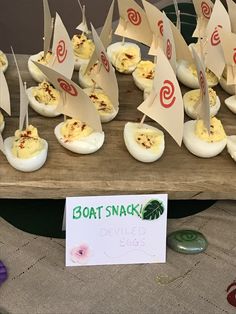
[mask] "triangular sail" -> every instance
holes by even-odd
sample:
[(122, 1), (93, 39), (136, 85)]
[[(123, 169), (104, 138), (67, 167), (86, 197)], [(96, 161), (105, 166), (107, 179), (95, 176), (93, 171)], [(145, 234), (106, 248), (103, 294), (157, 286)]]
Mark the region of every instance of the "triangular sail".
[(48, 0), (43, 0), (44, 19), (44, 57), (50, 49), (50, 45), (52, 36), (53, 28), (53, 19), (52, 19), (48, 3)]
[(228, 11), (231, 23), (232, 32), (235, 33), (236, 33), (236, 3), (232, 0), (226, 0), (228, 8)]
[(0, 108), (1, 108), (9, 115), (11, 115), (10, 96), (9, 91), (6, 79), (4, 74), (2, 70), (0, 70)]
[(59, 72), (68, 78), (71, 78), (73, 73), (74, 67), (74, 56), (70, 38), (64, 25), (59, 15), (56, 13), (55, 25), (54, 28), (53, 45), (52, 49), (53, 55), (51, 67), (56, 71)]
[[(110, 44), (112, 41), (112, 23), (114, 7), (114, 0), (113, 0), (109, 9), (105, 22), (100, 35), (101, 42), (102, 42), (104, 47), (107, 48)], [(86, 69), (85, 71), (85, 75), (89, 69), (94, 65), (97, 59), (96, 52), (94, 51), (90, 59)]]
[(192, 0), (194, 5), (195, 11), (197, 15), (197, 23), (196, 28), (192, 36), (195, 37), (204, 37), (206, 34), (206, 28), (212, 13), (213, 7), (214, 5), (212, 1), (210, 0)]
[(146, 15), (145, 11), (133, 0), (118, 0), (118, 4), (119, 12), (120, 17), (118, 26), (114, 34), (124, 37), (130, 38), (142, 43), (150, 47), (152, 40), (152, 35)]
[(61, 92), (62, 104), (58, 104), (57, 111), (67, 116), (80, 119), (81, 121), (86, 122), (89, 126), (93, 128), (94, 131), (102, 132), (102, 128), (100, 119), (97, 111), (94, 105), (90, 99), (80, 87), (72, 81), (54, 70), (36, 62), (34, 62), (55, 87), (55, 88)]
[(109, 97), (112, 102), (113, 105), (116, 110), (118, 109), (118, 103), (119, 105), (118, 99), (119, 95), (117, 79), (115, 73), (114, 69), (106, 53), (105, 47), (103, 45), (100, 38), (99, 37), (93, 26), (92, 27), (92, 32), (95, 45), (95, 49), (97, 57), (99, 61), (99, 72), (94, 74), (95, 75), (91, 74), (91, 76), (96, 83), (100, 86)]
[(27, 125), (28, 117), (28, 104), (29, 102), (25, 87), (23, 83), (19, 69), (15, 55), (13, 51), (12, 49), (12, 52), (13, 56), (16, 66), (19, 80), (20, 92), (20, 110), (19, 125), (19, 129), (22, 130), (24, 125), (24, 121)]
[(226, 10), (220, 0), (216, 0), (209, 22), (207, 26), (207, 41), (206, 50), (207, 54), (205, 59), (206, 67), (210, 69), (219, 79), (222, 74), (225, 66), (225, 62), (222, 48), (220, 42), (219, 29), (223, 29), (227, 32), (231, 32), (231, 26), (229, 16)]
[(155, 76), (154, 78), (153, 89), (150, 95), (137, 109), (154, 120), (162, 126), (173, 138), (180, 146), (182, 142), (183, 135), (184, 113), (182, 96), (180, 88), (174, 72), (168, 60), (161, 49), (159, 47), (158, 52), (158, 61), (156, 67)]

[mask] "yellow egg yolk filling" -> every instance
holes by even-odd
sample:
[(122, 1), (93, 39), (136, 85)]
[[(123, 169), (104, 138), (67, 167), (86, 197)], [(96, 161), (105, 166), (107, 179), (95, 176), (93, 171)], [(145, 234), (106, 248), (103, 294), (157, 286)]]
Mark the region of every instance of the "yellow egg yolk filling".
[(0, 52), (0, 66), (2, 66), (6, 65), (7, 61), (5, 56), (3, 52)]
[(38, 135), (38, 133), (37, 128), (36, 128), (31, 125), (29, 125), (24, 131), (16, 130), (15, 134), (15, 138), (13, 143), (12, 152), (15, 157), (23, 159), (27, 159), (33, 157), (37, 155), (41, 152), (44, 147), (44, 144), (42, 140)]
[(81, 35), (74, 35), (72, 39), (73, 50), (75, 55), (76, 56), (82, 59), (89, 59), (92, 55), (95, 48), (95, 46), (92, 40), (87, 38), (84, 34), (79, 34)]
[(90, 98), (91, 99), (100, 115), (104, 115), (112, 113), (114, 109), (112, 104), (108, 96), (106, 95), (101, 91), (96, 91), (96, 90), (93, 92), (88, 94)]
[(144, 148), (148, 150), (152, 150), (153, 152), (157, 152), (159, 149), (160, 144), (163, 138), (163, 134), (160, 133), (152, 130), (146, 129), (147, 130), (143, 129), (141, 130), (136, 132), (135, 135), (135, 139), (138, 144)]
[(135, 47), (128, 47), (124, 46), (123, 48), (122, 46), (116, 51), (114, 51), (112, 55), (112, 62), (116, 68), (119, 72), (125, 72), (129, 70), (132, 67), (136, 66), (140, 60), (139, 50)]
[(155, 68), (155, 64), (151, 61), (140, 61), (137, 66), (135, 71), (137, 75), (138, 76), (146, 79), (153, 80), (154, 78)]
[[(193, 90), (188, 93), (188, 102), (185, 104), (188, 106), (194, 106), (200, 99), (200, 89), (196, 89), (198, 90)], [(211, 108), (212, 107), (216, 105), (216, 101), (217, 97), (216, 93), (212, 88), (208, 88), (209, 96), (209, 100)]]
[(44, 65), (48, 65), (51, 60), (52, 56), (52, 52), (48, 51), (45, 57), (44, 58), (44, 53), (37, 61), (37, 62)]
[(62, 137), (63, 135), (63, 140), (66, 142), (71, 142), (89, 136), (93, 131), (93, 129), (84, 123), (79, 120), (75, 119), (67, 119), (63, 124), (60, 130)]
[(220, 120), (219, 121), (216, 117), (212, 117), (210, 121), (210, 133), (208, 133), (207, 129), (204, 125), (203, 120), (200, 120), (196, 121), (195, 130), (195, 134), (196, 136), (204, 141), (211, 143), (216, 142), (218, 142), (224, 139), (226, 139), (226, 134), (224, 130), (223, 126)]
[[(208, 82), (214, 84), (217, 82), (217, 78), (213, 72), (207, 68), (206, 67), (205, 73), (206, 71), (206, 77)], [(190, 64), (189, 67), (188, 67), (193, 76), (195, 76), (197, 79), (197, 72), (196, 65), (194, 64)]]
[(33, 95), (38, 102), (43, 103), (47, 105), (58, 105), (60, 98), (60, 93), (51, 85), (48, 82), (44, 81), (43, 82), (33, 89)]

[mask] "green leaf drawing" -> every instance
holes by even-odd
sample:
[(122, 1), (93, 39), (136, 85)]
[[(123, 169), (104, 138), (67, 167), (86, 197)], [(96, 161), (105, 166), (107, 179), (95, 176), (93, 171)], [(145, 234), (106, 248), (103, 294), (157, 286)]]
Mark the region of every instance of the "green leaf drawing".
[(164, 210), (164, 206), (162, 202), (158, 200), (150, 200), (145, 206), (142, 211), (141, 216), (142, 214), (142, 219), (147, 220), (153, 220), (157, 219), (163, 214)]

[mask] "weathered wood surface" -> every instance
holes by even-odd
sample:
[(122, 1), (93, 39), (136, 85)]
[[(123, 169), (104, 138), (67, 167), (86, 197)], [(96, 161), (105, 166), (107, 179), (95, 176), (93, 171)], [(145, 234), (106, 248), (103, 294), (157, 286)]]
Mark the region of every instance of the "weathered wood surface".
[[(166, 148), (161, 160), (151, 164), (144, 164), (137, 161), (126, 150), (123, 140), (123, 129), (126, 121), (138, 121), (143, 116), (135, 109), (142, 102), (142, 92), (135, 87), (131, 76), (123, 75), (118, 75), (120, 90), (120, 110), (115, 120), (102, 126), (106, 135), (103, 147), (93, 155), (78, 155), (65, 150), (57, 141), (53, 133), (54, 127), (63, 119), (60, 117), (51, 119), (42, 117), (30, 109), (30, 122), (38, 128), (40, 136), (48, 141), (49, 145), (48, 159), (42, 169), (32, 173), (22, 173), (14, 169), (9, 165), (4, 156), (0, 153), (0, 198), (64, 198), (68, 196), (145, 193), (157, 193), (161, 192), (168, 193), (170, 199), (236, 199), (236, 186), (235, 163), (225, 150), (222, 154), (209, 160), (198, 158), (189, 153), (184, 146), (179, 148), (168, 134), (165, 134)], [(6, 117), (6, 126), (3, 134), (4, 138), (13, 134), (18, 124), (19, 91), (17, 74), (10, 55), (9, 57), (10, 65), (6, 73), (6, 77), (9, 85), (13, 110), (13, 117)], [(236, 134), (236, 117), (224, 106), (223, 101), (227, 96), (219, 86), (216, 90), (222, 101), (222, 107), (219, 114), (228, 135)], [(17, 55), (18, 60), (23, 79), (30, 86), (36, 85), (27, 70), (27, 55)], [(74, 78), (76, 82), (77, 75), (75, 72)], [(183, 88), (183, 93), (188, 89)]]

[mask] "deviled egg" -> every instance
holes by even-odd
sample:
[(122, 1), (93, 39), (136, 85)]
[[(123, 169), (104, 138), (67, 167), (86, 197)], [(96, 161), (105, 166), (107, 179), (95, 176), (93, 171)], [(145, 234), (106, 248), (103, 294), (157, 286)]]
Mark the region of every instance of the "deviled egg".
[(228, 136), (227, 139), (227, 148), (228, 152), (231, 156), (234, 161), (236, 161), (236, 135), (231, 135), (233, 136)]
[[(195, 89), (197, 90), (192, 90), (184, 94), (183, 98), (184, 108), (187, 115), (193, 119), (197, 119), (198, 115), (197, 104), (200, 104), (200, 89)], [(210, 111), (210, 116), (213, 117), (217, 114), (220, 108), (221, 103), (219, 98), (216, 93), (212, 88), (208, 88), (209, 95)]]
[(48, 117), (55, 117), (61, 114), (56, 110), (60, 100), (60, 94), (51, 84), (44, 80), (44, 81), (37, 86), (33, 87), (27, 89), (27, 93), (29, 100), (30, 105), (35, 111), (43, 116)]
[(214, 157), (222, 152), (226, 145), (227, 141), (227, 137), (225, 133), (224, 129), (220, 120), (219, 121), (216, 117), (212, 117), (210, 121), (210, 135), (204, 125), (203, 120), (192, 120), (185, 122), (184, 127), (183, 141), (187, 149), (193, 154), (199, 157), (206, 158)]
[(83, 34), (75, 34), (72, 39), (72, 43), (75, 60), (75, 67), (74, 65), (75, 70), (79, 70), (80, 66), (89, 62), (89, 60), (94, 52), (95, 46), (92, 40), (87, 38), (87, 36)]
[(92, 101), (95, 106), (95, 107), (99, 114), (102, 123), (107, 122), (108, 122), (112, 120), (117, 115), (118, 111), (117, 109), (116, 111), (110, 99), (104, 92), (102, 89), (87, 88), (83, 90), (89, 97)]
[(5, 125), (5, 123), (3, 115), (0, 110), (0, 133), (2, 133), (4, 129)]
[(46, 79), (45, 75), (41, 72), (37, 66), (31, 61), (34, 61), (40, 63), (44, 65), (49, 65), (52, 60), (52, 53), (50, 52), (47, 53), (45, 57), (44, 56), (44, 52), (42, 51), (37, 54), (30, 56), (28, 60), (28, 69), (33, 79), (37, 82), (41, 82)]
[(86, 75), (85, 72), (87, 67), (87, 63), (82, 64), (79, 70), (79, 83), (82, 88), (86, 88), (93, 87), (95, 85), (95, 87), (99, 87), (97, 85), (91, 77), (91, 75), (90, 77), (92, 71), (96, 71), (98, 67), (98, 62), (97, 62), (87, 71)]
[(139, 89), (144, 90), (147, 88), (152, 88), (154, 77), (155, 69), (155, 65), (152, 61), (146, 60), (148, 61), (140, 61), (135, 69), (132, 74), (134, 81), (136, 85)]
[(25, 172), (30, 172), (35, 171), (42, 167), (46, 160), (47, 156), (48, 146), (47, 141), (39, 137), (37, 129), (30, 124), (26, 129), (22, 131), (18, 130), (15, 132), (15, 136), (6, 138), (4, 141), (4, 149), (6, 157), (11, 166), (18, 170)]
[(133, 72), (136, 68), (141, 59), (141, 54), (139, 46), (136, 44), (128, 42), (122, 43), (124, 42), (116, 42), (107, 47), (107, 52), (108, 56), (112, 64), (118, 72), (128, 74)]
[[(177, 77), (180, 82), (186, 86), (192, 89), (196, 89), (199, 88), (199, 81), (198, 81), (196, 65), (195, 64), (191, 64), (188, 62), (184, 60), (180, 60), (178, 61), (177, 72)], [(218, 80), (214, 73), (208, 69), (206, 69), (206, 76), (209, 88), (217, 85), (218, 84)]]
[(8, 65), (8, 61), (6, 56), (0, 49), (0, 68), (4, 73), (7, 69)]
[(235, 93), (235, 85), (228, 85), (227, 82), (227, 69), (226, 66), (219, 81), (219, 83), (223, 90), (227, 92), (230, 95), (234, 95)]
[(231, 96), (225, 99), (225, 103), (228, 108), (235, 114), (236, 114), (236, 95), (232, 95), (234, 96)]
[(104, 142), (104, 132), (96, 132), (89, 126), (85, 123), (77, 119), (72, 118), (65, 121), (56, 126), (54, 132), (57, 139), (62, 146), (71, 151), (75, 153), (84, 154), (90, 154), (95, 152), (100, 149)]
[(125, 126), (124, 131), (124, 141), (128, 151), (133, 157), (139, 161), (148, 163), (149, 162), (153, 162), (159, 159), (162, 155), (165, 147), (164, 136), (163, 132), (156, 128), (146, 124), (128, 122)]

